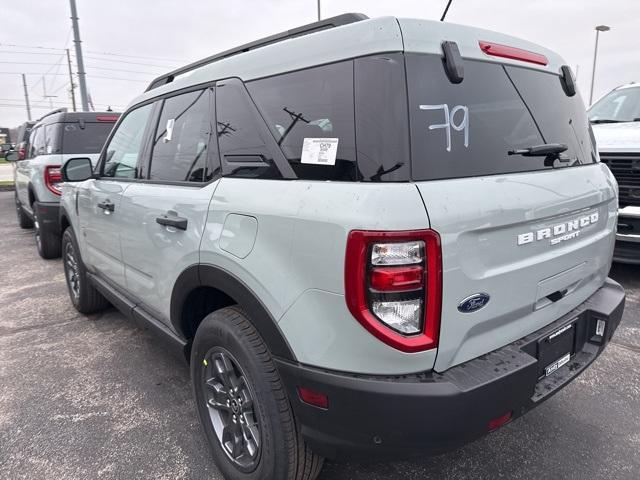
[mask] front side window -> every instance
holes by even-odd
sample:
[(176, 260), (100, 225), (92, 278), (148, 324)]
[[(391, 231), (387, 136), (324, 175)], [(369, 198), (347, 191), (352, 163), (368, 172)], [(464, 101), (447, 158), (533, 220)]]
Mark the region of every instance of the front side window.
[(212, 116), (210, 96), (211, 89), (206, 89), (187, 93), (168, 98), (164, 102), (154, 142), (149, 175), (149, 179), (161, 181), (205, 182), (213, 178), (214, 173), (208, 166), (207, 158), (212, 124)]
[(121, 178), (137, 178), (137, 164), (139, 155), (142, 148), (144, 134), (146, 127), (152, 108), (152, 104), (147, 104), (128, 113), (119, 125), (105, 150), (105, 159), (102, 176), (106, 177)]
[[(322, 66), (248, 82), (247, 87), (284, 155), (291, 165), (298, 178), (320, 180), (356, 180), (355, 128), (354, 124), (353, 61), (348, 61), (330, 65)], [(320, 150), (312, 150), (314, 143), (320, 145)], [(321, 153), (324, 144), (327, 154)], [(303, 148), (308, 153), (303, 156)], [(331, 140), (323, 143), (322, 139)]]

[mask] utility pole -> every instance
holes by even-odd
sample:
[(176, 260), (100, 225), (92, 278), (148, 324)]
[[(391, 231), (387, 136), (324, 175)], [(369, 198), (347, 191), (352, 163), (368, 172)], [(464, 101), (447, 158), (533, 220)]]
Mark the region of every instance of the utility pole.
[(32, 120), (28, 92), (25, 74), (22, 74), (22, 78), (24, 91), (25, 101), (27, 112), (27, 117), (30, 122)]
[(75, 85), (73, 77), (70, 53), (69, 49), (66, 49), (67, 60), (68, 62), (68, 67), (70, 83), (70, 91), (72, 103), (73, 111), (75, 112), (77, 111), (76, 107), (75, 90)]
[(77, 65), (77, 69), (82, 107), (82, 111), (89, 111), (86, 82), (86, 72), (85, 74), (82, 52), (76, 5), (75, 0), (70, 0), (71, 14), (75, 48)]
[(593, 93), (595, 76), (597, 57), (598, 47), (599, 33), (609, 31), (611, 27), (604, 25), (600, 25), (595, 27), (596, 32), (596, 36), (594, 54), (592, 74), (589, 101), (589, 105), (591, 105), (593, 100)]
[(321, 19), (321, 0), (317, 0), (317, 13), (318, 21), (322, 20)]

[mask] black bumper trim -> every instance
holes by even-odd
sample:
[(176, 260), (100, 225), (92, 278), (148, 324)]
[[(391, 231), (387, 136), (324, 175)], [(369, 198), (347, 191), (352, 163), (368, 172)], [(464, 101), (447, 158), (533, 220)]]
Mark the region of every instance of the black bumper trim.
[(54, 234), (59, 236), (61, 235), (60, 228), (60, 221), (59, 219), (60, 203), (52, 203), (38, 202), (34, 202), (34, 207), (37, 211), (38, 218), (40, 222), (40, 229)]
[[(514, 419), (550, 397), (575, 378), (602, 352), (621, 320), (625, 299), (624, 288), (609, 278), (605, 284), (586, 301), (568, 314), (540, 330), (500, 349), (440, 373), (427, 373), (389, 377), (353, 375), (328, 371), (277, 360), (278, 368), (285, 384), (303, 436), (313, 449), (329, 458), (358, 455), (380, 455), (403, 456), (420, 453), (435, 454), (456, 448), (488, 433), (488, 422), (511, 411)], [(538, 378), (537, 344), (539, 340), (572, 321), (575, 327), (575, 352), (570, 362), (548, 377)], [(330, 408), (323, 410), (303, 403), (296, 392), (299, 385), (327, 394)], [(607, 322), (603, 337), (594, 337), (597, 319)]]

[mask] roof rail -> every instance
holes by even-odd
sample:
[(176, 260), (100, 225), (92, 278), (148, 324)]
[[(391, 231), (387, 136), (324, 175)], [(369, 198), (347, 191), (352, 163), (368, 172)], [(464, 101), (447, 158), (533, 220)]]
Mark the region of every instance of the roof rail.
[(232, 56), (279, 42), (288, 39), (312, 33), (319, 31), (353, 23), (368, 19), (366, 15), (358, 13), (347, 13), (309, 24), (266, 37), (222, 52), (184, 66), (158, 77), (151, 82), (145, 91), (148, 91), (161, 86), (172, 82), (176, 76), (180, 75), (212, 63)]
[(37, 120), (39, 121), (51, 115), (57, 114), (60, 113), (65, 113), (69, 110), (65, 107), (63, 107), (51, 111), (47, 113)]

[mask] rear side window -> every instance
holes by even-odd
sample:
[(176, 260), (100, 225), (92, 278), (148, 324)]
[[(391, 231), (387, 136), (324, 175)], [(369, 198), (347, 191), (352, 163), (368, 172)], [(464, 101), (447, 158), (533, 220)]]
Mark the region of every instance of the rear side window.
[(452, 84), (447, 77), (440, 57), (433, 55), (406, 54), (412, 157), (412, 177), (416, 180), (427, 180), (501, 174), (548, 169), (553, 168), (553, 164), (546, 162), (544, 157), (525, 157), (521, 155), (509, 155), (508, 152), (548, 143), (564, 143), (569, 147), (566, 153), (571, 161), (559, 165), (566, 166), (592, 162), (589, 128), (580, 96), (566, 97), (558, 75), (517, 67), (505, 67), (496, 63), (467, 60), (464, 61), (465, 76), (461, 84)]
[[(247, 83), (247, 88), (264, 118), (271, 132), (298, 178), (318, 180), (357, 180), (356, 165), (353, 86), (353, 61), (348, 61), (252, 81)], [(305, 139), (337, 139), (337, 150), (335, 154), (335, 165), (316, 163), (302, 163), (301, 158)]]
[(249, 178), (278, 179), (282, 178), (269, 143), (273, 142), (273, 138), (269, 139), (270, 134), (241, 81), (237, 79), (230, 79), (216, 83), (216, 129), (223, 172), (226, 176)]
[(56, 154), (61, 153), (59, 138), (60, 124), (51, 124), (47, 125), (42, 125), (32, 131), (31, 136), (29, 154), (29, 158), (34, 158), (40, 155)]
[(67, 154), (93, 154), (100, 153), (105, 142), (114, 125), (114, 122), (91, 122), (76, 121), (59, 124), (62, 129), (62, 153)]
[(131, 178), (137, 178), (137, 166), (138, 158), (142, 148), (142, 142), (148, 121), (152, 108), (152, 104), (148, 104), (129, 112), (126, 116), (120, 123), (110, 140), (105, 150), (105, 157), (102, 175), (106, 177), (133, 179)]
[(213, 173), (208, 167), (207, 159), (210, 136), (212, 125), (212, 112), (210, 94), (210, 89), (206, 89), (187, 93), (168, 98), (164, 102), (154, 141), (149, 177), (150, 180), (193, 182), (206, 182), (212, 178)]

